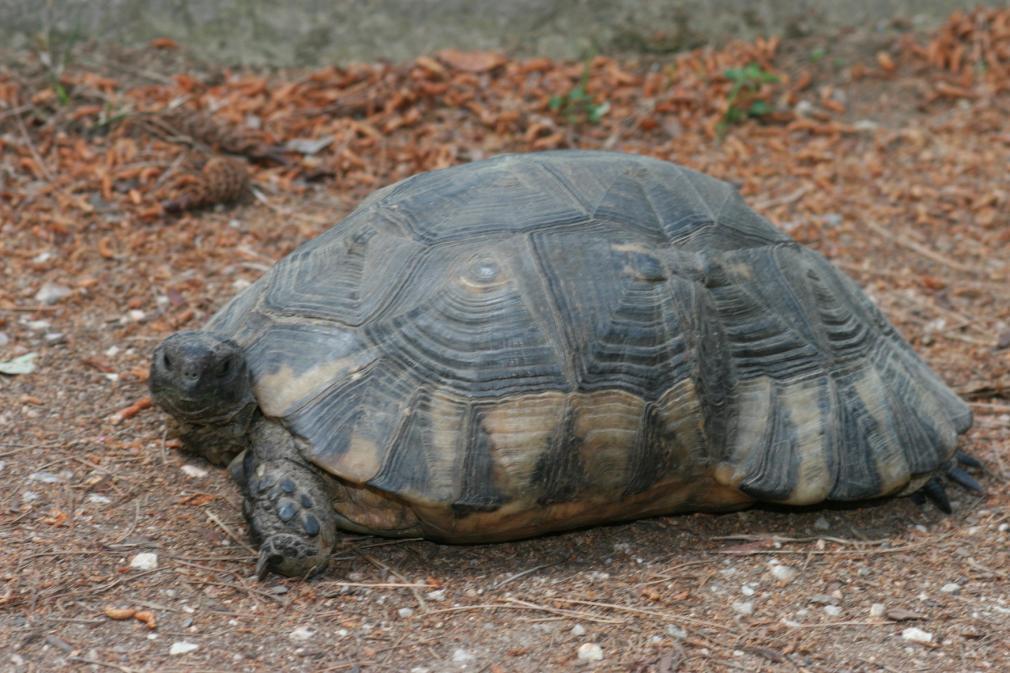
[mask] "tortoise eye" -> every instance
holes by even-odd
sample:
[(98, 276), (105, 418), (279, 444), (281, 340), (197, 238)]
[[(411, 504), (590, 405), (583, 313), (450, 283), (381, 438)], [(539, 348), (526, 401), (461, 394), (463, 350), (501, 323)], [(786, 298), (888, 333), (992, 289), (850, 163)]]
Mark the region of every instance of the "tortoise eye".
[(230, 371), (232, 360), (230, 356), (223, 361), (219, 367), (218, 371), (219, 375), (224, 376)]
[(162, 357), (163, 365), (166, 370), (172, 370), (172, 361), (170, 357), (169, 357), (167, 353), (163, 353)]

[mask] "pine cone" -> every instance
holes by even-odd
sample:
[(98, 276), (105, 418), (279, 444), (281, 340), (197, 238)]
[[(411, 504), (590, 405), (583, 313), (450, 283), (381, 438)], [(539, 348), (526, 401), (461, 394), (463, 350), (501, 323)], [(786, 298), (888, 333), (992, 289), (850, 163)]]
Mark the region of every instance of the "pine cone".
[(176, 213), (214, 205), (231, 203), (241, 198), (248, 188), (249, 174), (243, 161), (226, 157), (213, 157), (207, 161), (199, 174), (184, 174), (175, 181), (174, 186), (181, 194), (162, 203), (164, 210), (170, 213)]

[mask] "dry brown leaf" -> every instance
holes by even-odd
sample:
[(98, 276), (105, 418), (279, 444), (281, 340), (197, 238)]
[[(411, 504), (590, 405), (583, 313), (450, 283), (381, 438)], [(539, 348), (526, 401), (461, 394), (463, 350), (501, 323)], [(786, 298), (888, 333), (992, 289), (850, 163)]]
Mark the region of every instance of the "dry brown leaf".
[(437, 57), (451, 67), (465, 72), (478, 73), (486, 72), (505, 64), (507, 60), (504, 55), (496, 52), (482, 51), (462, 51), (454, 49), (445, 49), (436, 53)]

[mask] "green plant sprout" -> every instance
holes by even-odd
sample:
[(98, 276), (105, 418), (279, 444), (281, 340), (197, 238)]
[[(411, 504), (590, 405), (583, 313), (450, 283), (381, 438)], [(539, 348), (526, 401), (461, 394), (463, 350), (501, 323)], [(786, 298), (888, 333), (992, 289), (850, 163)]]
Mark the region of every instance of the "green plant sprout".
[(590, 73), (589, 63), (585, 63), (579, 82), (566, 93), (552, 96), (549, 101), (549, 108), (553, 111), (563, 115), (569, 123), (576, 123), (583, 119), (595, 124), (601, 121), (610, 108), (609, 102), (596, 103), (587, 89)]
[(728, 102), (727, 108), (717, 127), (720, 136), (724, 135), (730, 126), (752, 117), (761, 117), (768, 114), (772, 111), (767, 101), (760, 97), (764, 85), (780, 82), (778, 76), (764, 69), (756, 63), (751, 63), (744, 67), (725, 70), (724, 75), (732, 84), (727, 96)]

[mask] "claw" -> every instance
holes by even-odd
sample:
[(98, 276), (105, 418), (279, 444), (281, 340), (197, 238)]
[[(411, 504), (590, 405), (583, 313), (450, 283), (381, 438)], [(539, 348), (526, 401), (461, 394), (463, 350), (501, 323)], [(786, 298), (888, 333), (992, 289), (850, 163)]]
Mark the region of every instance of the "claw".
[(271, 554), (268, 550), (261, 549), (256, 567), (256, 579), (263, 582), (270, 570), (270, 565), (281, 558), (279, 555)]
[(949, 468), (946, 473), (950, 479), (964, 488), (980, 495), (984, 494), (984, 490), (981, 484), (962, 468), (956, 465)]
[(922, 486), (920, 492), (937, 506), (937, 508), (947, 514), (952, 514), (952, 508), (943, 484), (938, 477), (934, 476)]
[(982, 462), (970, 454), (962, 450), (956, 450), (955, 457), (957, 462), (968, 467), (983, 470), (984, 466)]

